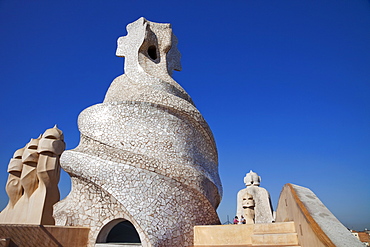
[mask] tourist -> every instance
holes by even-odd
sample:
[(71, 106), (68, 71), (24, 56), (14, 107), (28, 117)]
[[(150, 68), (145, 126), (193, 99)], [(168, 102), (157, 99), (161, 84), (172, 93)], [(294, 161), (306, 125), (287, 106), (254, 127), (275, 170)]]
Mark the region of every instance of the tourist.
[(235, 216), (234, 221), (233, 219), (233, 224), (238, 224), (239, 223), (238, 216)]
[(242, 214), (240, 221), (240, 224), (246, 224), (246, 220), (243, 216)]

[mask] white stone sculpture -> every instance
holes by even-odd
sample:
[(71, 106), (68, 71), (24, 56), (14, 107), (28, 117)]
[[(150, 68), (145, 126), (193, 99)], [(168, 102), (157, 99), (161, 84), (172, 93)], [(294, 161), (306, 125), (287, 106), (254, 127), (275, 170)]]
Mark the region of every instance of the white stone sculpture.
[(65, 152), (61, 158), (62, 168), (68, 172), (72, 180), (72, 190), (68, 197), (55, 205), (55, 217), (58, 225), (75, 225), (90, 226), (90, 246), (94, 246), (95, 242), (105, 242), (110, 229), (121, 221), (130, 221), (135, 228), (143, 246), (187, 246), (193, 243), (193, 226), (204, 224), (220, 224), (216, 211), (221, 198), (222, 188), (218, 173), (218, 161), (216, 145), (212, 133), (207, 124), (187, 93), (171, 76), (173, 70), (181, 70), (180, 54), (177, 48), (177, 39), (172, 32), (170, 24), (154, 23), (141, 18), (127, 26), (128, 35), (118, 39), (117, 56), (125, 56), (125, 73), (114, 80), (107, 92), (103, 103), (92, 106), (81, 112), (78, 121), (81, 139), (77, 148)]
[(237, 199), (237, 214), (239, 217), (243, 214), (246, 219), (247, 223), (252, 223), (252, 219), (256, 223), (269, 223), (273, 222), (273, 212), (269, 194), (266, 189), (259, 187), (261, 181), (261, 177), (251, 170), (249, 173), (247, 173), (244, 179), (244, 182), (247, 188), (243, 189), (238, 192)]
[(254, 206), (255, 208), (255, 203), (252, 195), (248, 193), (246, 193), (244, 197), (242, 199), (242, 204), (243, 212), (241, 216), (245, 216), (246, 224), (254, 224), (255, 217)]
[(244, 178), (244, 182), (247, 187), (250, 186), (259, 186), (261, 181), (261, 177), (256, 174), (258, 173), (256, 173), (251, 170), (250, 171), (250, 172), (246, 174), (246, 176)]
[(53, 206), (59, 199), (59, 191), (58, 186), (60, 170), (59, 160), (61, 153), (65, 150), (65, 145), (62, 132), (56, 127), (46, 130), (38, 139), (31, 139), (29, 143), (23, 148), (16, 151), (9, 164), (8, 170), (9, 174), (6, 190), (9, 197), (9, 202), (6, 208), (0, 214), (0, 223), (25, 224), (31, 224), (54, 225), (54, 220), (52, 216), (53, 212)]

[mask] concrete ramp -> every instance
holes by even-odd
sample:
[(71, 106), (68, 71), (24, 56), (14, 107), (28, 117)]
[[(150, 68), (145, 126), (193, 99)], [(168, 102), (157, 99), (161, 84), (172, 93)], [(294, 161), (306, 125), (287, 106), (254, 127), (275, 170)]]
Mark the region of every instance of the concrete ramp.
[(310, 189), (296, 185), (290, 184), (286, 184), (283, 189), (280, 195), (276, 216), (276, 222), (293, 221), (298, 233), (299, 243), (304, 247), (308, 247), (312, 246), (319, 247), (360, 247), (364, 245), (355, 237), (349, 231), (328, 209)]

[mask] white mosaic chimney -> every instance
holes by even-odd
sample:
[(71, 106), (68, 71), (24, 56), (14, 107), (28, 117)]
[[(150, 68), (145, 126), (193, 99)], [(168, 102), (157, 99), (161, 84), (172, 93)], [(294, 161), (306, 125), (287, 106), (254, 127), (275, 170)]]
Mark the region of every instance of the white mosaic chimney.
[(129, 221), (138, 233), (142, 246), (187, 246), (193, 244), (193, 225), (220, 224), (216, 211), (222, 196), (222, 188), (218, 172), (217, 150), (211, 130), (185, 90), (171, 78), (173, 70), (181, 70), (180, 54), (177, 48), (177, 39), (172, 32), (170, 24), (159, 24), (141, 18), (127, 26), (128, 36), (118, 38), (117, 56), (125, 56), (125, 73), (114, 80), (108, 90), (103, 103), (94, 105), (81, 112), (78, 121), (81, 139), (77, 148), (65, 152), (61, 158), (61, 166), (72, 178), (72, 191), (65, 199), (55, 205), (54, 215), (57, 225), (91, 226), (90, 247), (97, 242), (106, 242), (110, 231), (117, 223)]

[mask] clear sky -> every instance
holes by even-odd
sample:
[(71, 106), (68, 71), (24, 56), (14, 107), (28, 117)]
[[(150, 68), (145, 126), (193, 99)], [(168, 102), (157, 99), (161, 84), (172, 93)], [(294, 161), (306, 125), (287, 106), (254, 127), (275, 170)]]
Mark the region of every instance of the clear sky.
[[(4, 189), (7, 178), (7, 165), (15, 150), (24, 146), (28, 141), (56, 124), (63, 130), (68, 150), (77, 147), (79, 140), (77, 121), (78, 114), (87, 107), (102, 102), (106, 91), (114, 78), (123, 73), (123, 59), (115, 56), (117, 37), (126, 35), (126, 25), (143, 16), (152, 22), (170, 22), (179, 41), (183, 71), (174, 73), (174, 78), (191, 96), (213, 131), (219, 152), (219, 170), (224, 190), (223, 199), (218, 211), (222, 223), (236, 214), (236, 192), (244, 188), (243, 177), (251, 169), (262, 177), (261, 186), (270, 192), (275, 210), (280, 191), (285, 183), (291, 183), (310, 188), (345, 226), (359, 230), (370, 227), (370, 0), (298, 0), (166, 1), (100, 1), (0, 0), (0, 171), (0, 208), (4, 208), (8, 199)], [(70, 191), (70, 179), (64, 172), (60, 184), (62, 198)]]

